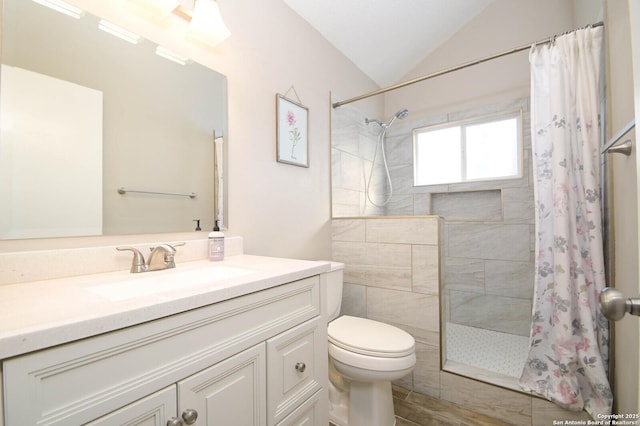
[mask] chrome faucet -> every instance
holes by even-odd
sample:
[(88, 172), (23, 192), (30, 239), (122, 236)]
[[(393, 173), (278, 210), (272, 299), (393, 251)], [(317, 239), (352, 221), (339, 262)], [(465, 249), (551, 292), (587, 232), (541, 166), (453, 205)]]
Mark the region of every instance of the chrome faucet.
[(185, 242), (171, 244), (161, 244), (150, 248), (151, 252), (147, 261), (146, 262), (142, 253), (137, 248), (126, 246), (120, 247), (116, 247), (117, 250), (122, 251), (132, 251), (134, 254), (130, 271), (132, 273), (136, 273), (161, 270), (166, 269), (175, 268), (175, 258), (176, 251), (175, 247), (185, 245)]

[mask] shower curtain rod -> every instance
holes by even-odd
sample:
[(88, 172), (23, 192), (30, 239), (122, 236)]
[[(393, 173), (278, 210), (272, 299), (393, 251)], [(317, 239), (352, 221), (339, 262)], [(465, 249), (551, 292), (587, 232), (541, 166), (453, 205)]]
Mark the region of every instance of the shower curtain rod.
[[(351, 98), (346, 100), (333, 103), (331, 107), (335, 108), (357, 101), (400, 88), (401, 88), (439, 76), (456, 71), (508, 55), (530, 49), (532, 45), (536, 45), (547, 44), (553, 41), (557, 36), (557, 35), (542, 40), (486, 57), (446, 69), (426, 75), (394, 85)], [(582, 28), (604, 26), (603, 21), (588, 25)], [(562, 33), (567, 34), (575, 30)]]

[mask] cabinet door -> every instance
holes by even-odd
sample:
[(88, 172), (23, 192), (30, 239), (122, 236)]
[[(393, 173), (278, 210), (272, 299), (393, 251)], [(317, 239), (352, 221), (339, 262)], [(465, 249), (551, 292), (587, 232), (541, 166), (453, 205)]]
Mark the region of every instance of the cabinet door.
[[(269, 419), (269, 426), (273, 426), (282, 420), (322, 388), (328, 377), (327, 367), (328, 363), (328, 358), (326, 324), (322, 322), (319, 316), (272, 338), (267, 341), (267, 360), (268, 382), (267, 388)], [(328, 406), (325, 399), (324, 406)]]
[(147, 397), (130, 404), (122, 408), (86, 424), (86, 426), (162, 426), (166, 425), (168, 419), (176, 416), (177, 410), (177, 395), (176, 386), (172, 385)]
[(245, 426), (266, 426), (266, 400), (265, 345), (262, 343), (246, 350), (178, 383), (178, 403), (180, 415), (194, 409), (197, 414), (197, 425), (217, 426), (222, 425)]

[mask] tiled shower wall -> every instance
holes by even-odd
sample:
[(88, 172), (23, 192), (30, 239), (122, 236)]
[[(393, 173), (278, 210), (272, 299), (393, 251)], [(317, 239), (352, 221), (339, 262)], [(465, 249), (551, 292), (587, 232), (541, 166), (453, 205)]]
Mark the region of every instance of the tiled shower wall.
[[(364, 117), (354, 107), (342, 107), (334, 110), (332, 142), (333, 217), (349, 217), (378, 215), (395, 216), (436, 215), (444, 219), (442, 244), (443, 288), (446, 321), (524, 336), (529, 334), (533, 288), (534, 213), (531, 168), (528, 99), (520, 99), (515, 101), (417, 119), (410, 114), (406, 120), (397, 120), (387, 133), (386, 150), (393, 186), (393, 196), (389, 205), (382, 209), (370, 205), (364, 197), (364, 176), (368, 176), (379, 126), (364, 125)], [(517, 179), (421, 187), (413, 187), (413, 152), (412, 129), (437, 124), (450, 123), (462, 120), (522, 110), (523, 150), (523, 176)], [(373, 189), (378, 192), (379, 199), (384, 199), (387, 192), (383, 169), (378, 165), (373, 174), (377, 181)]]
[[(534, 201), (531, 162), (530, 124), (527, 98), (516, 101), (451, 113), (416, 122), (402, 123), (405, 127), (398, 126), (387, 140), (388, 158), (395, 195), (386, 211), (386, 215), (438, 215), (444, 219), (443, 248), (443, 283), (446, 320), (459, 324), (525, 336), (529, 336), (534, 270)], [(447, 123), (519, 110), (522, 111), (523, 171), (522, 177), (517, 179), (419, 187), (413, 187), (413, 152), (411, 128)]]
[[(364, 115), (355, 108), (348, 106), (332, 110), (332, 213), (333, 217), (347, 217), (381, 215), (385, 215), (385, 208), (373, 205), (366, 200), (366, 187), (373, 163), (380, 126), (374, 123), (366, 124)], [(378, 152), (373, 176), (371, 180), (371, 194), (381, 193), (386, 183), (385, 174), (381, 161), (380, 152)], [(382, 204), (374, 198), (375, 204)]]
[(332, 223), (333, 242), (332, 247), (334, 260), (345, 263), (344, 289), (342, 314), (352, 315), (369, 318), (397, 326), (413, 335), (416, 341), (417, 362), (413, 373), (397, 383), (402, 386), (420, 393), (459, 404), (473, 411), (480, 412), (516, 425), (529, 426), (553, 424), (554, 420), (588, 419), (584, 413), (573, 413), (561, 409), (552, 403), (526, 394), (501, 388), (440, 370), (440, 308), (439, 287), (442, 220), (435, 216), (414, 217), (333, 218)]

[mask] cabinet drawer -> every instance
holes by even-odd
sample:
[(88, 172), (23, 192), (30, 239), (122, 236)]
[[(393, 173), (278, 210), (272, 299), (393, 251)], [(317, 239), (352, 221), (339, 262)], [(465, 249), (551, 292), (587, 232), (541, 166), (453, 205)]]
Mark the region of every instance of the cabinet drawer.
[(303, 402), (321, 389), (327, 375), (328, 359), (326, 325), (319, 318), (315, 318), (267, 341), (267, 371), (268, 425), (272, 426), (281, 421)]
[(3, 364), (5, 418), (7, 425), (26, 425), (37, 424), (60, 425), (81, 424), (102, 416), (165, 387), (320, 314), (319, 278), (315, 276), (129, 328), (7, 360)]
[(176, 386), (174, 385), (166, 388), (149, 396), (124, 407), (96, 420), (86, 424), (86, 426), (164, 426), (168, 418), (174, 417), (177, 410), (177, 397)]
[(322, 402), (327, 400), (326, 394), (326, 390), (322, 390), (317, 392), (310, 398), (297, 408), (276, 426), (322, 426), (329, 425), (327, 404)]

